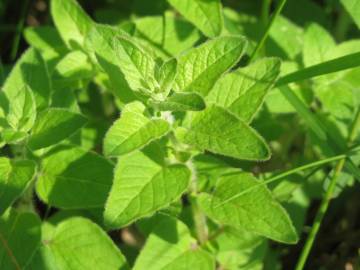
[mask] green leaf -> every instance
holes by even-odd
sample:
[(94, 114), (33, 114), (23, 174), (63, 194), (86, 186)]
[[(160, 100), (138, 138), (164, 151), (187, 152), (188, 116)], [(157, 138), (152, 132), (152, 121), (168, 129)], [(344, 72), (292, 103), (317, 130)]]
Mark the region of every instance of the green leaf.
[(223, 25), (222, 5), (220, 0), (168, 0), (169, 3), (181, 14), (188, 20), (192, 23), (208, 37), (215, 37), (220, 35), (222, 31)]
[(89, 60), (88, 56), (81, 51), (76, 50), (69, 53), (64, 56), (56, 65), (53, 72), (52, 76), (54, 88), (59, 89), (67, 88), (66, 91), (77, 88), (79, 81), (87, 79), (90, 80), (95, 76), (95, 72), (93, 70), (93, 66)]
[(335, 41), (331, 35), (321, 26), (314, 23), (309, 25), (305, 32), (304, 38), (303, 59), (305, 66), (310, 66), (321, 63), (328, 60), (326, 56), (329, 50), (333, 49), (336, 45)]
[(161, 101), (149, 100), (149, 104), (155, 108), (161, 111), (199, 111), (204, 110), (206, 106), (205, 102), (201, 96), (195, 93), (181, 92), (175, 92), (169, 97), (164, 101)]
[(18, 131), (14, 130), (10, 128), (5, 128), (1, 133), (0, 139), (4, 141), (3, 142), (7, 144), (17, 144), (22, 142), (28, 135), (26, 132)]
[[(203, 193), (199, 197), (199, 205), (208, 216), (221, 224), (224, 224), (242, 229), (262, 235), (274, 240), (286, 243), (297, 243), (298, 237), (289, 217), (284, 209), (273, 198), (270, 192), (265, 186), (259, 185), (260, 182), (249, 173), (243, 173), (239, 172), (224, 176), (219, 179), (215, 191), (212, 195)], [(254, 186), (258, 186), (250, 191), (245, 193), (244, 191)]]
[(165, 165), (163, 157), (155, 158), (155, 155), (159, 155), (160, 149), (154, 148), (154, 145), (150, 145), (142, 151), (137, 151), (120, 158), (116, 167), (114, 182), (105, 209), (104, 217), (105, 223), (109, 228), (118, 228), (123, 227), (131, 223), (140, 218), (154, 214), (157, 211), (168, 206), (171, 203), (177, 200), (188, 187), (190, 179), (190, 172), (186, 166), (179, 164)]
[(268, 91), (273, 85), (280, 72), (280, 60), (276, 58), (264, 58), (244, 68), (240, 68), (233, 72), (227, 74), (218, 80), (214, 87), (206, 98), (207, 103), (214, 103), (227, 109), (234, 114), (247, 123), (251, 121), (255, 114), (261, 106)]
[(253, 233), (250, 233), (244, 230), (235, 229), (230, 227), (225, 227), (220, 235), (215, 239), (218, 250), (216, 257), (217, 261), (226, 269), (233, 270), (263, 270), (265, 262), (267, 263), (267, 258), (269, 251), (268, 241), (262, 237)]
[(123, 74), (119, 66), (123, 65), (120, 59), (118, 59), (115, 48), (114, 36), (124, 35), (124, 32), (117, 28), (112, 27), (103, 25), (95, 25), (90, 32), (85, 40), (86, 48), (88, 52), (92, 57), (94, 62), (98, 62), (100, 68), (104, 70), (109, 78), (112, 85), (112, 91), (114, 92), (115, 96), (119, 98), (122, 103), (128, 103), (137, 99), (130, 87)]
[(43, 235), (42, 244), (40, 247), (40, 258), (33, 262), (30, 269), (37, 270), (82, 270), (93, 269), (95, 265), (97, 270), (125, 270), (129, 269), (125, 258), (117, 247), (103, 230), (99, 226), (87, 219), (79, 217), (72, 217), (61, 222), (54, 228), (46, 224), (48, 228), (45, 235)]
[(36, 165), (33, 161), (27, 160), (20, 160), (12, 161), (9, 159), (4, 157), (0, 157), (0, 215), (2, 215), (7, 208), (22, 194), (29, 185), (34, 178), (36, 171)]
[(197, 246), (197, 242), (191, 235), (188, 228), (181, 221), (166, 217), (164, 217), (156, 226), (155, 228), (148, 238), (145, 245), (142, 249), (140, 254), (137, 258), (133, 270), (140, 270), (144, 269), (151, 270), (180, 270), (184, 269), (215, 270), (215, 262), (213, 258), (209, 253)]
[[(269, 35), (272, 42), (266, 42), (266, 48), (267, 54), (272, 55), (278, 55), (285, 59), (290, 59), (295, 60), (296, 56), (301, 53), (303, 46), (303, 29), (289, 19), (282, 15), (278, 15), (275, 19), (269, 31)], [(280, 1), (279, 6), (281, 3), (285, 3)]]
[(236, 64), (244, 52), (247, 44), (246, 40), (240, 36), (222, 36), (205, 43), (196, 48), (190, 50), (179, 56), (178, 61), (178, 70), (175, 82), (174, 89), (179, 92), (184, 91), (193, 91), (205, 97), (220, 77), (220, 76)]
[(177, 70), (177, 62), (176, 58), (171, 58), (171, 59), (163, 63), (160, 67), (156, 67), (155, 72), (155, 77), (157, 81), (159, 84), (159, 88), (158, 92), (162, 93), (166, 96), (167, 96), (172, 88), (176, 76)]
[(133, 91), (148, 91), (152, 92), (159, 87), (155, 80), (154, 75), (156, 64), (155, 60), (152, 57), (138, 42), (132, 38), (125, 35), (119, 36), (119, 35), (113, 38), (114, 46), (115, 50), (115, 54), (121, 64), (119, 67), (124, 75), (127, 82)]
[(188, 49), (193, 47), (194, 45), (199, 39), (201, 35), (199, 31), (191, 24), (178, 16), (175, 13), (167, 11), (164, 16), (150, 16), (139, 18), (134, 21), (136, 28), (135, 36), (145, 41), (148, 45), (157, 50), (156, 51), (159, 55), (167, 58), (171, 56), (175, 56)]
[(17, 133), (18, 131), (24, 133), (28, 132), (33, 126), (35, 122), (36, 116), (36, 106), (34, 97), (32, 93), (29, 88), (26, 86), (16, 90), (14, 89), (10, 91), (5, 92), (0, 92), (0, 107), (2, 107), (4, 113), (4, 117), (3, 121), (5, 121), (7, 126), (11, 129), (13, 133)]
[(53, 0), (51, 3), (51, 12), (54, 23), (62, 38), (65, 43), (68, 47), (72, 49), (76, 49), (83, 48), (85, 36), (87, 35), (91, 28), (93, 24), (92, 19), (88, 16), (77, 2), (76, 0)]
[(68, 209), (96, 208), (100, 208), (104, 206), (112, 184), (113, 174), (114, 167), (112, 163), (94, 152), (89, 152), (77, 146), (63, 145), (59, 145), (53, 149), (42, 158), (41, 167), (41, 171), (36, 186), (37, 193), (42, 200), (48, 204), (59, 208)]
[(40, 231), (41, 222), (38, 216), (32, 213), (19, 213), (12, 209), (9, 209), (0, 219), (0, 269), (12, 270), (25, 269), (35, 252), (40, 243), (41, 237), (41, 229)]
[(33, 47), (41, 51), (46, 54), (46, 53), (50, 53), (50, 56), (54, 57), (67, 51), (67, 49), (55, 27), (49, 26), (40, 26), (36, 27), (27, 27), (24, 32), (24, 36), (27, 42)]
[(340, 0), (340, 1), (345, 8), (346, 10), (351, 16), (359, 29), (360, 29), (360, 1), (358, 0)]
[(211, 105), (201, 112), (194, 113), (189, 128), (182, 128), (177, 130), (177, 137), (183, 142), (195, 146), (202, 150), (207, 150), (214, 153), (245, 160), (266, 160), (270, 158), (270, 150), (263, 139), (259, 136), (257, 132), (240, 119), (223, 108), (219, 107), (215, 105)]
[(150, 143), (150, 142), (163, 136), (169, 132), (170, 127), (167, 121), (160, 119), (150, 119), (145, 114), (146, 107), (140, 102), (134, 102), (125, 106), (121, 116), (112, 126), (107, 133), (104, 140), (104, 152), (106, 156), (119, 156), (141, 148)]
[(37, 50), (30, 48), (25, 52), (17, 62), (15, 66), (8, 77), (4, 85), (4, 91), (10, 102), (15, 102), (14, 100), (18, 94), (18, 92), (26, 86), (31, 90), (36, 102), (37, 109), (43, 109), (47, 107), (50, 103), (50, 99), (52, 91), (51, 81), (47, 65)]
[(32, 150), (34, 150), (47, 147), (60, 142), (65, 139), (72, 135), (87, 123), (86, 118), (80, 114), (72, 112), (68, 110), (59, 108), (49, 108), (39, 114), (34, 126), (29, 140), (28, 145)]

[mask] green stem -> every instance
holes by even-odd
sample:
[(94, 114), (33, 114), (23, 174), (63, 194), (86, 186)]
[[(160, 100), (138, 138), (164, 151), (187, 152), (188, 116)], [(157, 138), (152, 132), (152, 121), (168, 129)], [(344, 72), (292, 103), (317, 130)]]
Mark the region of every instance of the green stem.
[(269, 18), (269, 14), (271, 2), (271, 0), (263, 0), (261, 12), (261, 16), (264, 27), (268, 24)]
[(199, 241), (200, 245), (205, 245), (203, 244), (207, 242), (208, 236), (208, 230), (206, 221), (206, 217), (203, 213), (199, 207), (195, 197), (189, 199), (191, 199), (191, 204), (195, 226), (197, 237)]
[(197, 200), (196, 195), (198, 191), (197, 180), (197, 173), (193, 164), (191, 160), (188, 162), (188, 166), (192, 173), (192, 179), (190, 187), (190, 191), (189, 200), (190, 200), (193, 217), (196, 232), (198, 241), (199, 241), (200, 245), (202, 245), (207, 241), (208, 237), (208, 229), (206, 221), (206, 217), (199, 207), (198, 204)]
[[(321, 203), (315, 218), (314, 222), (303, 249), (297, 264), (295, 270), (303, 270), (313, 245), (317, 234), (320, 228), (323, 219), (329, 206), (331, 200), (336, 186), (337, 180), (340, 174), (343, 169), (345, 164), (346, 158), (343, 158), (338, 162), (336, 166), (329, 186)], [(352, 126), (350, 130), (348, 140), (348, 144), (350, 145), (356, 137), (358, 128), (360, 127), (360, 109), (358, 109)]]
[(11, 53), (10, 55), (11, 61), (15, 61), (17, 54), (20, 42), (22, 31), (24, 27), (26, 16), (29, 4), (29, 0), (26, 0), (23, 6), (22, 5), (21, 17), (17, 25), (16, 30), (15, 36), (13, 42)]
[(345, 38), (350, 25), (351, 25), (351, 20), (345, 9), (340, 6), (341, 10), (340, 8), (339, 14), (336, 25), (334, 31), (334, 35), (337, 41), (339, 42), (344, 41)]
[(337, 179), (343, 168), (345, 163), (345, 159), (341, 159), (336, 166), (335, 171), (332, 178), (329, 186), (319, 208), (315, 218), (314, 223), (309, 234), (306, 242), (299, 259), (295, 269), (298, 270), (302, 270), (304, 267), (312, 247), (315, 239), (318, 232), (323, 219), (331, 201), (333, 192), (336, 186)]
[(277, 6), (275, 11), (271, 18), (271, 19), (266, 28), (265, 32), (260, 40), (251, 56), (250, 55), (249, 63), (251, 63), (254, 59), (258, 53), (262, 48), (264, 45), (266, 40), (269, 35), (270, 30), (275, 20), (278, 16), (282, 10), (285, 5), (287, 1), (288, 0), (280, 0), (280, 2)]

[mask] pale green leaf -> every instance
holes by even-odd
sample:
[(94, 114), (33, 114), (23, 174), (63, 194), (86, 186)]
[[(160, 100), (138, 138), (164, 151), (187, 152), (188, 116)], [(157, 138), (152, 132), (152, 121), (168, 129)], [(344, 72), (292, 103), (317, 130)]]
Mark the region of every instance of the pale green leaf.
[(280, 72), (280, 63), (279, 59), (273, 58), (264, 58), (244, 68), (240, 68), (233, 72), (227, 74), (218, 80), (214, 87), (206, 98), (207, 103), (214, 103), (227, 109), (246, 122), (250, 122), (262, 104), (268, 91), (273, 85)]
[(336, 46), (336, 44), (332, 36), (321, 26), (314, 23), (309, 25), (305, 32), (304, 37), (303, 60), (305, 66), (310, 66), (321, 63), (327, 60), (326, 54), (330, 50)]
[(50, 57), (54, 57), (67, 51), (67, 49), (55, 27), (51, 26), (38, 26), (36, 27), (27, 27), (24, 31), (24, 37), (29, 44), (33, 47), (41, 51)]
[[(234, 173), (220, 178), (213, 194), (201, 194), (199, 198), (199, 203), (204, 212), (211, 218), (220, 223), (239, 228), (262, 235), (274, 240), (287, 243), (296, 243), (298, 239), (296, 232), (287, 213), (273, 198), (269, 190), (263, 185), (259, 185), (260, 182), (249, 173)], [(246, 189), (253, 189), (245, 193)]]
[(116, 121), (114, 123), (107, 133), (104, 140), (104, 153), (108, 156), (119, 156), (141, 148), (150, 143), (150, 142), (163, 136), (169, 132), (170, 127), (167, 121), (160, 119), (151, 119), (145, 115), (145, 106), (139, 102), (133, 102), (125, 106), (120, 118)]
[(0, 269), (13, 270), (25, 269), (26, 268), (40, 243), (41, 237), (41, 221), (38, 216), (32, 213), (19, 213), (12, 209), (9, 209), (0, 219)]
[(193, 91), (205, 96), (206, 96), (216, 82), (223, 74), (237, 63), (245, 50), (247, 42), (242, 36), (222, 36), (207, 42), (195, 48), (190, 50), (179, 56), (178, 61), (178, 70), (175, 82), (174, 89), (179, 92), (184, 91)]
[(161, 101), (149, 100), (149, 104), (157, 109), (161, 111), (199, 111), (204, 110), (206, 106), (205, 102), (201, 96), (195, 93), (187, 92), (176, 92), (166, 99), (167, 100)]
[(201, 35), (199, 31), (191, 24), (179, 17), (174, 12), (165, 12), (165, 16), (159, 16), (143, 17), (135, 20), (136, 28), (135, 36), (140, 38), (143, 40), (155, 49), (159, 55), (164, 57), (175, 56), (184, 51), (192, 47), (199, 39)]
[(28, 132), (18, 131), (11, 128), (5, 128), (5, 129), (1, 131), (0, 139), (4, 141), (3, 142), (7, 144), (18, 144), (28, 137)]
[(227, 269), (232, 270), (263, 270), (265, 258), (268, 254), (268, 241), (262, 237), (253, 233), (244, 230), (236, 229), (229, 227), (225, 227), (222, 234), (218, 236), (215, 240), (219, 250), (216, 256), (217, 260), (221, 265)]
[(294, 60), (301, 51), (303, 46), (303, 29), (284, 16), (280, 15), (276, 17), (276, 18), (269, 32), (269, 36), (273, 42), (267, 42), (267, 48), (268, 53), (283, 56), (286, 60), (286, 58)]
[(37, 193), (42, 200), (50, 205), (66, 209), (99, 208), (104, 206), (112, 184), (113, 174), (114, 167), (112, 163), (94, 152), (89, 152), (77, 146), (63, 145), (59, 145), (46, 154), (42, 159), (41, 166), (41, 171), (36, 186)]
[(68, 91), (77, 87), (79, 81), (87, 79), (92, 79), (95, 74), (93, 70), (93, 66), (89, 60), (88, 56), (81, 51), (75, 50), (65, 55), (56, 65), (53, 72), (52, 76), (54, 88), (59, 89), (67, 88), (65, 89)]
[(21, 195), (31, 182), (35, 176), (36, 170), (36, 165), (33, 161), (27, 160), (18, 160), (12, 161), (9, 159), (4, 157), (0, 157), (0, 215), (2, 215), (7, 208)]
[(77, 131), (84, 126), (87, 122), (86, 118), (80, 114), (72, 112), (68, 110), (59, 108), (50, 108), (40, 113), (35, 123), (30, 137), (28, 143), (29, 147), (34, 150), (50, 146), (54, 144), (58, 143), (74, 134)]
[(124, 75), (127, 82), (133, 91), (148, 91), (152, 92), (159, 87), (154, 77), (154, 75), (156, 64), (155, 60), (152, 57), (136, 40), (128, 36), (124, 35), (118, 36), (113, 37), (114, 48), (115, 50), (115, 54), (121, 64), (119, 67)]
[(358, 28), (360, 29), (360, 1), (358, 0), (340, 0), (340, 1), (343, 5), (348, 13), (350, 14)]
[(245, 160), (266, 160), (270, 158), (270, 151), (264, 140), (259, 136), (257, 132), (240, 119), (223, 108), (219, 107), (215, 105), (211, 105), (203, 111), (194, 113), (189, 128), (182, 128), (177, 130), (177, 137), (183, 142), (194, 146), (202, 150), (207, 150), (214, 153)]
[[(6, 121), (7, 126), (15, 133), (20, 132), (25, 133), (30, 130), (33, 126), (35, 122), (36, 116), (36, 108), (35, 99), (32, 93), (28, 87), (25, 86), (16, 90), (14, 89), (10, 91), (6, 92), (0, 92), (0, 107), (2, 107), (5, 116), (3, 121)], [(1, 135), (4, 136), (4, 134)]]
[(27, 87), (31, 90), (35, 98), (37, 108), (42, 109), (46, 108), (49, 104), (52, 91), (51, 81), (47, 66), (45, 62), (41, 56), (39, 52), (32, 48), (31, 48), (26, 51), (16, 63), (15, 67), (12, 70), (5, 82), (3, 89), (10, 103), (16, 103), (16, 96), (18, 96), (20, 91)]
[(137, 99), (134, 94), (125, 78), (119, 66), (123, 65), (120, 59), (118, 59), (115, 48), (114, 36), (124, 35), (125, 33), (118, 28), (102, 25), (95, 25), (87, 36), (85, 41), (86, 49), (90, 55), (94, 58), (93, 61), (98, 63), (101, 69), (105, 71), (110, 80), (112, 88), (114, 95), (120, 99), (120, 101), (126, 104)]
[(172, 88), (176, 76), (177, 70), (177, 62), (176, 58), (171, 58), (171, 59), (163, 63), (160, 67), (156, 67), (155, 72), (155, 77), (157, 81), (159, 84), (159, 88), (157, 92), (162, 93), (166, 96), (167, 96)]
[(110, 228), (118, 228), (123, 227), (131, 223), (140, 218), (154, 214), (157, 211), (168, 206), (171, 203), (177, 200), (188, 187), (190, 179), (190, 171), (186, 166), (179, 164), (165, 165), (163, 158), (155, 159), (154, 155), (158, 155), (160, 150), (150, 145), (142, 151), (137, 151), (120, 158), (116, 167), (114, 182), (105, 209), (104, 217), (105, 223)]
[(223, 27), (223, 23), (222, 6), (220, 0), (168, 0), (169, 3), (181, 14), (188, 20), (192, 23), (208, 37), (215, 37), (220, 35)]
[(182, 270), (186, 269), (209, 270), (215, 270), (215, 262), (213, 258), (209, 253), (197, 246), (196, 240), (192, 237), (188, 228), (181, 221), (166, 217), (164, 217), (156, 226), (154, 230), (148, 238), (145, 245), (142, 249), (140, 254), (137, 258), (133, 270), (140, 270), (144, 269), (151, 270)]
[(47, 224), (43, 225), (43, 232), (47, 232), (42, 237), (42, 244), (39, 249), (40, 253), (36, 261), (32, 262), (29, 270), (86, 270), (95, 268), (98, 270), (125, 270), (129, 269), (125, 258), (121, 253), (117, 246), (113, 243), (109, 236), (97, 225), (89, 220), (81, 217), (72, 217), (61, 222), (55, 227)]
[(54, 23), (62, 38), (65, 43), (68, 47), (72, 49), (76, 49), (83, 48), (85, 36), (87, 35), (91, 28), (93, 24), (92, 20), (84, 11), (81, 7), (76, 0), (53, 0), (51, 3), (51, 12)]

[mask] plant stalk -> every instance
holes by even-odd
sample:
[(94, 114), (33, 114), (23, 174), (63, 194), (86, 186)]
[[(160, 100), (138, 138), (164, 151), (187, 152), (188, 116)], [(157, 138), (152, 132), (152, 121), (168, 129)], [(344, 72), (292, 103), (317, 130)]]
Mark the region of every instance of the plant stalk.
[(189, 167), (192, 173), (192, 177), (191, 181), (189, 198), (191, 205), (196, 234), (200, 245), (203, 245), (208, 239), (208, 229), (206, 221), (206, 217), (199, 207), (197, 202), (196, 195), (198, 191), (197, 178), (196, 170), (191, 160), (188, 163), (188, 167)]
[[(322, 201), (317, 213), (312, 227), (298, 261), (295, 270), (303, 270), (315, 240), (317, 234), (320, 228), (323, 219), (329, 206), (331, 200), (336, 186), (337, 180), (340, 174), (343, 169), (345, 164), (346, 158), (343, 158), (338, 162), (336, 166), (329, 186)], [(357, 132), (360, 125), (360, 107), (356, 114), (355, 119), (351, 127), (348, 139), (348, 145), (351, 145), (356, 138)]]
[(280, 2), (277, 6), (269, 22), (261, 39), (257, 45), (248, 62), (249, 63), (251, 63), (254, 59), (258, 53), (263, 47), (268, 36), (269, 36), (270, 30), (275, 20), (281, 12), (287, 1), (288, 0), (280, 0)]
[(27, 12), (29, 4), (29, 0), (25, 0), (25, 2), (22, 7), (21, 13), (21, 17), (16, 27), (16, 30), (15, 37), (14, 37), (11, 51), (10, 55), (11, 61), (15, 61), (17, 54), (19, 48), (20, 40), (24, 26)]

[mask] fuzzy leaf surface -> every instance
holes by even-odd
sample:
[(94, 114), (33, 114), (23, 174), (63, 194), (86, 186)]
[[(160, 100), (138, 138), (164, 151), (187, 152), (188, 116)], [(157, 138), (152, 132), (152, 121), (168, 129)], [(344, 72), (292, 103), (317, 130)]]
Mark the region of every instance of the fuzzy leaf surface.
[(223, 27), (223, 23), (222, 6), (220, 0), (168, 0), (169, 3), (181, 14), (188, 20), (192, 23), (208, 37), (215, 37), (220, 35)]
[(177, 76), (175, 80), (174, 89), (179, 92), (186, 91), (193, 91), (205, 97), (220, 77), (227, 71), (237, 63), (244, 52), (247, 44), (245, 38), (238, 36), (222, 36), (209, 41), (180, 55), (178, 59), (178, 69)]
[(280, 72), (280, 63), (279, 59), (273, 58), (264, 58), (244, 68), (240, 68), (233, 72), (227, 74), (218, 80), (214, 87), (206, 98), (206, 101), (210, 103), (214, 103), (227, 109), (245, 122), (250, 122), (251, 120), (262, 104), (267, 93), (274, 83)]
[(161, 150), (157, 149), (154, 145), (150, 145), (142, 151), (136, 151), (120, 158), (115, 169), (114, 183), (106, 204), (104, 216), (105, 223), (111, 228), (119, 228), (127, 225), (142, 217), (154, 214), (158, 210), (167, 206), (180, 197), (182, 193), (186, 191), (190, 180), (190, 171), (186, 166), (179, 164), (165, 165), (163, 157), (156, 157)]
[(4, 157), (0, 157), (0, 215), (2, 215), (7, 208), (21, 195), (29, 184), (34, 178), (36, 171), (36, 165), (33, 161), (27, 160), (20, 160), (12, 161), (9, 159)]
[(86, 119), (83, 115), (70, 111), (66, 109), (56, 108), (50, 108), (40, 113), (34, 125), (28, 144), (30, 148), (34, 150), (39, 149), (50, 146), (54, 144), (58, 143), (72, 135), (87, 123)]
[(98, 208), (103, 207), (111, 187), (112, 183), (114, 167), (112, 163), (94, 152), (89, 152), (77, 146), (63, 145), (59, 145), (53, 149), (43, 157), (41, 172), (36, 185), (36, 190), (41, 199), (49, 204), (60, 208), (69, 209)]
[(170, 218), (163, 218), (156, 226), (154, 230), (147, 239), (146, 243), (136, 261), (133, 269), (136, 270), (146, 269), (151, 270), (177, 270), (188, 269), (211, 270), (215, 269), (215, 261), (209, 253), (197, 246), (196, 240), (192, 237), (188, 228), (181, 221)]
[(239, 159), (250, 160), (267, 160), (270, 156), (270, 150), (265, 142), (257, 132), (240, 119), (225, 109), (215, 105), (211, 105), (203, 111), (194, 113), (189, 127), (185, 128), (181, 128), (177, 130), (177, 136), (182, 142), (196, 147), (202, 150), (207, 150), (214, 153)]
[(257, 234), (262, 235), (274, 240), (286, 243), (296, 243), (298, 239), (297, 234), (288, 215), (281, 205), (274, 200), (269, 190), (264, 186), (254, 177), (251, 174), (238, 172), (220, 178), (213, 194), (201, 194), (199, 198), (199, 203), (204, 212), (211, 218), (220, 223), (246, 230)]
[(167, 121), (160, 119), (149, 119), (144, 113), (146, 108), (141, 102), (133, 102), (125, 106), (121, 116), (113, 125), (106, 134), (104, 141), (104, 153), (108, 156), (119, 156), (141, 148), (148, 144), (152, 141), (161, 137), (168, 133), (170, 127)]

